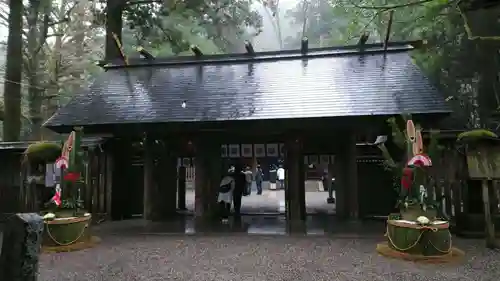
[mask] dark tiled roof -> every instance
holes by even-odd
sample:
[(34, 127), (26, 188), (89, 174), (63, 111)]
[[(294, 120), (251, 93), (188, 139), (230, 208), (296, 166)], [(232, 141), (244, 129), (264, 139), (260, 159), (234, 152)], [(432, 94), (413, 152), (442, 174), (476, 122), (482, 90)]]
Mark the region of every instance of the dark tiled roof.
[[(380, 45), (371, 45), (362, 53), (352, 48), (312, 50), (305, 56), (299, 52), (265, 53), (250, 58), (244, 55), (212, 56), (197, 60), (193, 57), (175, 59), (168, 61), (155, 60), (155, 65), (130, 66), (125, 68), (113, 66), (101, 75), (90, 88), (78, 95), (46, 122), (47, 127), (105, 124), (183, 122), (209, 121), (302, 118), (379, 115), (390, 115), (404, 113), (444, 113), (450, 111), (444, 100), (423, 74), (411, 61), (408, 45), (391, 46), (385, 56)], [(182, 108), (183, 100), (186, 106)]]

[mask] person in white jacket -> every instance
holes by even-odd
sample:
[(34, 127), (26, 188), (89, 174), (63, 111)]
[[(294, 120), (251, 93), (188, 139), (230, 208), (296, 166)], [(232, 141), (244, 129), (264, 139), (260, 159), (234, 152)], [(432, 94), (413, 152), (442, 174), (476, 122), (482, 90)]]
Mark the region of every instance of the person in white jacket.
[(231, 167), (226, 175), (222, 179), (220, 183), (218, 195), (218, 202), (220, 210), (221, 218), (223, 223), (227, 223), (231, 208), (231, 204), (233, 199), (233, 193), (235, 186), (235, 181), (233, 175), (235, 170), (234, 167)]
[(277, 177), (279, 184), (279, 188), (281, 189), (285, 189), (285, 170), (281, 164), (277, 171)]

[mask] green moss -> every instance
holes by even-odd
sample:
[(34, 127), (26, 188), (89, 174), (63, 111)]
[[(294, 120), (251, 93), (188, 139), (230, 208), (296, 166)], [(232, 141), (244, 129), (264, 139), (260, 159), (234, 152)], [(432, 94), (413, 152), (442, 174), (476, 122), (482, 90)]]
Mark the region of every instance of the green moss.
[(472, 141), (482, 139), (487, 139), (498, 138), (498, 135), (488, 130), (482, 129), (474, 129), (476, 130), (472, 130), (464, 132), (458, 135), (457, 140), (458, 141)]
[(52, 162), (56, 160), (60, 156), (61, 152), (61, 145), (57, 143), (51, 142), (38, 142), (32, 144), (28, 146), (28, 148), (24, 151), (25, 161), (32, 162)]

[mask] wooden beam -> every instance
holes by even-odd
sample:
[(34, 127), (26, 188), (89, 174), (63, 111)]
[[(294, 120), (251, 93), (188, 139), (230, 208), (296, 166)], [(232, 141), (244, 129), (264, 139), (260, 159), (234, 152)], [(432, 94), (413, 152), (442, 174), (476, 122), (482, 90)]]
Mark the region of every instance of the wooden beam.
[(285, 192), (286, 208), (288, 223), (288, 232), (304, 232), (305, 230), (306, 211), (305, 206), (305, 174), (303, 162), (303, 150), (302, 139), (300, 138), (300, 134), (291, 134), (286, 137), (285, 144), (285, 174), (286, 172), (285, 181)]
[(246, 41), (245, 40), (245, 45), (246, 53), (249, 55), (255, 55), (255, 52), (253, 47), (251, 43), (252, 42)]
[(357, 44), (359, 46), (364, 46), (368, 40), (370, 35), (370, 32), (364, 32), (361, 36)]
[(196, 57), (200, 57), (203, 56), (203, 52), (199, 49), (199, 47), (195, 45), (191, 45), (191, 47), (190, 48), (193, 53)]
[(308, 50), (308, 39), (309, 38), (305, 37), (301, 40), (301, 53), (303, 54), (307, 54)]
[(154, 60), (155, 58), (151, 53), (146, 50), (141, 46), (140, 46), (138, 47), (137, 47), (136, 51), (147, 60)]

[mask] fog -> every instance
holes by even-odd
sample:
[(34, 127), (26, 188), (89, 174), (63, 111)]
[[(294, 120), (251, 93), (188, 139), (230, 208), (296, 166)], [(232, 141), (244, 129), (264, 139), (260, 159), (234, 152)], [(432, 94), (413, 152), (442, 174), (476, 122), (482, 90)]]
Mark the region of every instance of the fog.
[[(273, 20), (276, 20), (271, 14), (266, 12), (266, 8), (264, 8), (262, 4), (258, 3), (254, 3), (254, 9), (256, 9), (263, 18), (263, 31), (257, 36), (253, 40), (253, 44), (256, 51), (265, 51), (280, 50), (280, 44), (277, 33), (273, 26)], [(296, 6), (299, 1), (295, 0), (280, 0), (279, 5), (278, 20), (280, 21), (282, 37), (283, 42), (288, 36), (295, 36), (302, 28), (297, 26), (292, 25), (291, 21), (292, 20), (286, 17), (286, 11)]]

